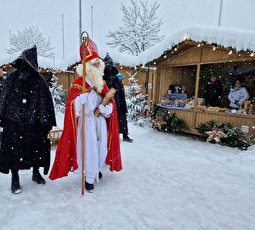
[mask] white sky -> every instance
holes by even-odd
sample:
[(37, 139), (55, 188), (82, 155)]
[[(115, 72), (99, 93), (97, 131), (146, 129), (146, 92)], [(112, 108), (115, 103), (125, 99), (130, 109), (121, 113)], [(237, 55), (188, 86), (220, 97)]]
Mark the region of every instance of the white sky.
[[(255, 146), (250, 147), (245, 151), (204, 142), (174, 134), (161, 133), (148, 127), (140, 127), (129, 124), (130, 137), (134, 139), (134, 143), (121, 142), (123, 170), (119, 172), (110, 172), (107, 167), (102, 170), (103, 176), (99, 183), (96, 183), (94, 193), (81, 195), (81, 175), (70, 173), (67, 177), (51, 181), (45, 175), (46, 183), (43, 187), (32, 182), (32, 170), (20, 170), (20, 182), (23, 190), (21, 194), (16, 195), (12, 194), (10, 189), (11, 181), (11, 175), (0, 174), (0, 230), (39, 230), (43, 229), (50, 230), (87, 230), (215, 230), (254, 230), (255, 222), (255, 198), (254, 194), (255, 188)], [(52, 148), (52, 161), (53, 163), (56, 148)], [(60, 127), (63, 119), (57, 116), (57, 120)]]
[[(35, 26), (47, 37), (49, 37), (55, 49), (56, 56), (55, 60), (59, 61), (63, 59), (63, 52), (66, 59), (77, 54), (79, 47), (79, 0), (17, 0), (0, 0), (5, 3), (0, 15), (0, 28), (1, 32), (0, 41), (0, 59), (5, 58), (6, 54), (5, 49), (9, 48), (9, 31), (15, 33), (17, 29), (21, 30), (30, 26)], [(220, 5), (220, 0), (160, 0), (160, 7), (157, 11), (157, 16), (163, 20), (163, 24), (161, 33), (167, 36), (182, 28), (195, 24), (217, 26), (218, 22)], [(105, 1), (99, 0), (82, 0), (82, 30), (86, 30), (98, 45), (99, 50), (102, 55), (112, 49), (105, 44), (107, 40), (106, 35), (110, 29), (113, 31), (124, 24), (121, 22), (122, 13), (120, 9), (121, 1), (109, 0)], [(255, 0), (223, 0), (222, 15), (221, 26), (255, 30), (255, 24), (252, 17), (255, 6)], [(64, 43), (62, 37), (62, 14), (64, 17)], [(92, 13), (91, 6), (93, 6), (93, 21), (92, 18)], [(125, 5), (129, 4), (129, 1), (124, 1)], [(148, 0), (152, 4), (155, 0)]]

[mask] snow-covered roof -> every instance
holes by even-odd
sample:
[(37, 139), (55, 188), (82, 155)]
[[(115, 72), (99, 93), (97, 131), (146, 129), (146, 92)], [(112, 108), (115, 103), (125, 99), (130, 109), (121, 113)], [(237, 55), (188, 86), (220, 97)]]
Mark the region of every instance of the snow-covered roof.
[[(45, 57), (38, 55), (38, 62), (39, 68), (43, 68), (47, 69), (47, 68), (51, 69), (55, 69), (63, 71), (66, 71), (68, 67), (80, 61), (78, 55), (72, 57), (68, 59), (61, 61), (55, 61), (54, 58), (46, 57)], [(14, 60), (19, 56), (21, 52), (17, 52), (9, 55), (5, 58), (0, 60), (0, 66), (13, 63)]]
[[(123, 53), (120, 53), (115, 50), (99, 50), (99, 54), (103, 59), (108, 51), (113, 60), (121, 65), (126, 66), (144, 65), (155, 59), (156, 59), (163, 55), (165, 51), (171, 50), (174, 46), (186, 40), (191, 40), (197, 42), (205, 42), (209, 44), (215, 44), (219, 45), (223, 47), (236, 49), (236, 51), (255, 51), (255, 30), (245, 30), (233, 28), (194, 25), (189, 27), (182, 29), (170, 35), (158, 44), (145, 51), (139, 55), (135, 56)], [(46, 68), (53, 68), (64, 71), (70, 66), (80, 61), (79, 53), (77, 52), (74, 56), (66, 60), (62, 61), (56, 61), (52, 58), (38, 57), (38, 61), (39, 67)], [(13, 54), (4, 59), (0, 60), (0, 65), (8, 64), (12, 62), (20, 54)]]
[(13, 62), (20, 54), (21, 52), (17, 53), (14, 53), (7, 56), (7, 57), (0, 60), (0, 66), (7, 64), (9, 64)]
[[(39, 55), (38, 56), (38, 63), (39, 67), (44, 68), (54, 68), (54, 59), (52, 58), (43, 57)], [(11, 54), (7, 56), (7, 57), (0, 60), (0, 66), (13, 63), (13, 62), (21, 53), (22, 52), (18, 52)]]
[(215, 44), (219, 45), (223, 47), (236, 49), (236, 51), (244, 51), (248, 50), (251, 51), (255, 51), (255, 30), (245, 30), (232, 28), (228, 28), (207, 26), (194, 25), (190, 27), (180, 30), (166, 38), (160, 43), (154, 46), (140, 54), (137, 58), (136, 65), (142, 64), (146, 64), (151, 61), (158, 58), (165, 53), (163, 52), (169, 50), (174, 46), (186, 40), (191, 40), (199, 43), (201, 42), (205, 42), (209, 44)]

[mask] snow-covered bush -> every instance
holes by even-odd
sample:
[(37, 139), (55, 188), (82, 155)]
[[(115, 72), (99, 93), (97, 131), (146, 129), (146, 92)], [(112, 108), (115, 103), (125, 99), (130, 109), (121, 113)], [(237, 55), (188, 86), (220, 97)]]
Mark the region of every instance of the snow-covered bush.
[(65, 104), (66, 98), (63, 88), (63, 86), (58, 84), (57, 81), (58, 79), (54, 73), (53, 71), (50, 87), (50, 91), (52, 95), (54, 106), (56, 112), (61, 111), (59, 112), (64, 112), (65, 108)]

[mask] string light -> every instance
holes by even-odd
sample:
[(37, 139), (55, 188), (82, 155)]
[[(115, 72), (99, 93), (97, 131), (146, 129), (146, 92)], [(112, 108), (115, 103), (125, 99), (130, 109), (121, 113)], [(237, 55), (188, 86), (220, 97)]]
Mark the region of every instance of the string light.
[(187, 34), (183, 36), (183, 41), (190, 39), (189, 38), (189, 36)]

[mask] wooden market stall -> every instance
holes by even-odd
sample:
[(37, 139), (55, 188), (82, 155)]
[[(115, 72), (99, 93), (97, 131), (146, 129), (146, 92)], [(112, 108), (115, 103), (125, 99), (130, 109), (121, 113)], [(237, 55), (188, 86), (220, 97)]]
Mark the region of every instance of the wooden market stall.
[[(255, 88), (255, 60), (254, 53), (250, 51), (236, 51), (234, 47), (223, 47), (217, 44), (209, 44), (205, 41), (201, 42), (196, 42), (191, 39), (187, 39), (174, 46), (169, 48), (159, 57), (147, 63), (147, 66), (156, 68), (156, 73), (153, 79), (153, 85), (152, 96), (154, 103), (168, 110), (172, 113), (175, 113), (177, 117), (183, 119), (189, 127), (188, 133), (198, 134), (196, 128), (199, 124), (208, 122), (212, 120), (216, 122), (228, 122), (234, 127), (240, 127), (251, 136), (253, 134), (255, 126), (255, 119), (254, 110), (252, 106)], [(245, 75), (246, 86), (249, 92), (251, 106), (245, 108), (241, 114), (238, 113), (232, 114), (228, 108), (228, 103), (227, 95), (231, 86), (231, 82), (234, 78), (237, 71)], [(205, 86), (205, 82), (209, 79), (212, 73), (217, 73), (223, 84), (223, 95), (220, 108), (206, 108), (203, 104), (203, 91)], [(169, 103), (171, 96), (175, 96), (175, 102), (186, 101), (186, 105)], [(182, 100), (178, 101), (179, 96)]]

